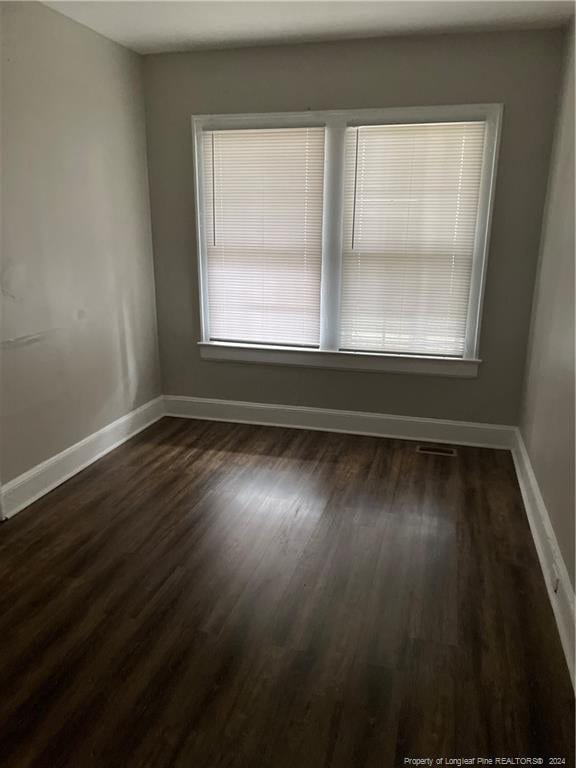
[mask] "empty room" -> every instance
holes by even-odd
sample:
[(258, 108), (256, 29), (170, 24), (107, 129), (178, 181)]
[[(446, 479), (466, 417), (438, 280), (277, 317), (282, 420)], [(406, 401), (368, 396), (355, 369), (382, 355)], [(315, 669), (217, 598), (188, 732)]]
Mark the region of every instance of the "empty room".
[(0, 2), (0, 333), (0, 765), (4, 768), (384, 768), (452, 766), (575, 766), (575, 272), (574, 4), (570, 2), (430, 0), (183, 0), (108, 2)]

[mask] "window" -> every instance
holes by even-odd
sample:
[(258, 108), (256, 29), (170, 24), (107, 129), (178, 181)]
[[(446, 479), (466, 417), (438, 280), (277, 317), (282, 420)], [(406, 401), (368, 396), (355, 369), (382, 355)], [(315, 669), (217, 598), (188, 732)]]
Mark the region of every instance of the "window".
[(305, 365), (422, 372), (466, 376), (477, 375), (479, 321), (501, 109), (497, 104), (466, 107), (194, 118), (202, 322), (202, 354), (206, 357)]
[(204, 189), (204, 228), (206, 235), (207, 276), (210, 338), (214, 340), (315, 347), (319, 347), (324, 153), (324, 128), (292, 128), (284, 129), (210, 131), (205, 134), (203, 145)]
[(463, 356), (465, 347), (466, 325), (484, 144), (485, 122), (474, 122), (372, 126), (349, 128), (346, 133), (345, 193), (340, 338), (343, 349), (409, 354)]

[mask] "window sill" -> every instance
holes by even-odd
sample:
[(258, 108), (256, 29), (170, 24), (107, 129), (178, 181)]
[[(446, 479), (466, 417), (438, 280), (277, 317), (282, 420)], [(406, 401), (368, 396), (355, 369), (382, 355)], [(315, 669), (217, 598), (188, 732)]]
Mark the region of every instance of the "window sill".
[(330, 369), (414, 374), (464, 378), (476, 378), (481, 361), (477, 359), (467, 359), (443, 357), (407, 356), (354, 352), (343, 352), (323, 351), (316, 349), (297, 349), (289, 347), (267, 346), (213, 342), (199, 342), (200, 354), (203, 359), (218, 361), (226, 361), (280, 365), (289, 365), (312, 368), (325, 368)]

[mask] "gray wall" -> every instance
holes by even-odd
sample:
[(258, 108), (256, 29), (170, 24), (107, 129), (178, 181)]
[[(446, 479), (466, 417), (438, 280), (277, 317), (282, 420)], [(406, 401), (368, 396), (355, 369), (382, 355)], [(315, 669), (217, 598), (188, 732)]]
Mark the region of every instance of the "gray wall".
[(141, 63), (140, 57), (36, 3), (3, 4), (2, 152), (3, 156), (3, 226), (1, 280), (3, 302), (2, 345), (2, 480), (9, 480), (160, 393), (157, 353)]
[(575, 237), (574, 188), (575, 184), (574, 67), (574, 33), (570, 37), (562, 96), (550, 173), (539, 268), (536, 284), (521, 424), (521, 431), (563, 556), (574, 586), (575, 492), (575, 458), (574, 435), (575, 413), (575, 344), (574, 327)]
[[(515, 424), (518, 420), (532, 293), (561, 68), (562, 36), (559, 31), (430, 36), (146, 56), (145, 61), (148, 149), (163, 388), (166, 394), (187, 395)], [(195, 113), (253, 112), (467, 103), (503, 101), (505, 110), (480, 349), (484, 362), (477, 380), (306, 369), (203, 361), (198, 354), (199, 329), (190, 117)]]

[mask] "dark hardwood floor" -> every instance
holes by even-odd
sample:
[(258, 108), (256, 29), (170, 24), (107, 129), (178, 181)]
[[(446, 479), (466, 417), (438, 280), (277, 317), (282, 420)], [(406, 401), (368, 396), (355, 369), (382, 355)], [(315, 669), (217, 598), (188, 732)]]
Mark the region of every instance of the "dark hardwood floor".
[(411, 442), (252, 426), (164, 419), (64, 484), (0, 528), (0, 765), (57, 768), (175, 767), (180, 768), (381, 768), (404, 765), (405, 757), (563, 757), (570, 766), (574, 750), (572, 688), (508, 452), (460, 447), (455, 458), (419, 454)]

